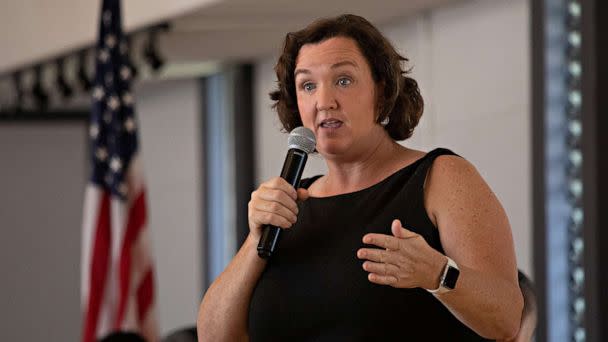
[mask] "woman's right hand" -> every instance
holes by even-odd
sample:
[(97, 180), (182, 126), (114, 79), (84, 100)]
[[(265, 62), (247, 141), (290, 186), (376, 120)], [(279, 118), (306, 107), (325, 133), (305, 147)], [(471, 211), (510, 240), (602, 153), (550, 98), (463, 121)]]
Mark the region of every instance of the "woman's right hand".
[(297, 221), (298, 207), (296, 201), (308, 199), (308, 192), (304, 189), (295, 189), (281, 177), (275, 177), (261, 184), (260, 187), (251, 194), (251, 199), (248, 204), (248, 216), (250, 232), (251, 237), (258, 241), (261, 236), (261, 228), (265, 225), (271, 225), (285, 229), (289, 228)]

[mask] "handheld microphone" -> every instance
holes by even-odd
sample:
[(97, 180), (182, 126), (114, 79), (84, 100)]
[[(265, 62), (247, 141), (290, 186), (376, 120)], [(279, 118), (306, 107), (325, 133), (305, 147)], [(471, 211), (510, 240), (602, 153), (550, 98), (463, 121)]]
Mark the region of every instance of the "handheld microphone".
[[(314, 151), (316, 143), (314, 133), (309, 129), (302, 126), (292, 130), (288, 138), (288, 152), (280, 176), (284, 179), (296, 189), (300, 181), (307, 159), (307, 154)], [(271, 257), (277, 246), (281, 229), (275, 226), (267, 225), (262, 228), (262, 234), (257, 247), (258, 255), (262, 258), (267, 259)]]

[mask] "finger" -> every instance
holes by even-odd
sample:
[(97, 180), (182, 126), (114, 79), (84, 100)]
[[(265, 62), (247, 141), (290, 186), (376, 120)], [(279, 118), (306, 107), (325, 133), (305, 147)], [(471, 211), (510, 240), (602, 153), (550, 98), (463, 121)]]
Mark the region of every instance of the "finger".
[(399, 239), (393, 236), (383, 234), (371, 233), (367, 234), (363, 237), (363, 242), (367, 244), (371, 244), (380, 247), (391, 250), (399, 250)]
[(374, 262), (370, 261), (365, 261), (362, 266), (365, 271), (381, 275), (388, 275), (396, 277), (399, 273), (399, 268), (396, 266), (391, 264)]
[(257, 211), (252, 214), (252, 221), (256, 223), (256, 225), (260, 226), (267, 225), (272, 225), (278, 227), (285, 228), (289, 228), (293, 225), (289, 220), (282, 216), (267, 212)]
[(262, 188), (263, 187), (271, 189), (281, 190), (288, 194), (294, 201), (297, 200), (297, 193), (295, 188), (284, 179), (280, 177), (276, 177), (262, 184)]
[(380, 275), (375, 273), (371, 273), (369, 274), (368, 275), (368, 279), (370, 282), (382, 285), (391, 285), (396, 284), (398, 279), (396, 277), (392, 276), (388, 276)]
[(405, 239), (413, 238), (418, 236), (419, 235), (403, 227), (400, 221), (400, 220), (395, 219), (392, 223), (391, 228), (392, 233), (396, 238)]
[(253, 201), (252, 204), (253, 209), (262, 212), (266, 212), (278, 215), (283, 217), (289, 221), (293, 224), (297, 221), (297, 214), (290, 209), (277, 202), (261, 201)]
[(297, 216), (298, 210), (297, 204), (294, 199), (289, 196), (288, 194), (281, 190), (265, 188), (255, 192), (255, 202), (257, 199), (265, 201), (276, 202), (286, 207), (290, 210)]
[(309, 196), (308, 190), (303, 188), (299, 188), (298, 190), (297, 188), (297, 194), (298, 200), (303, 201), (307, 200)]
[(396, 219), (392, 221), (391, 227), (391, 231), (394, 236), (398, 238), (404, 238), (406, 237), (402, 236), (403, 231), (402, 230), (402, 225), (400, 221), (401, 220)]
[(394, 265), (398, 265), (399, 258), (395, 252), (380, 249), (368, 248), (363, 248), (358, 250), (357, 255), (358, 258), (380, 263), (386, 263)]

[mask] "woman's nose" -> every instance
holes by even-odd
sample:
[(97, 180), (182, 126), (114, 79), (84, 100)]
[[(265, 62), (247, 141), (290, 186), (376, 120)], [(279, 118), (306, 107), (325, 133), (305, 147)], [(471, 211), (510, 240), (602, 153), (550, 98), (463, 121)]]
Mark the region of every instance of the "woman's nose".
[(317, 96), (316, 107), (318, 111), (332, 110), (337, 108), (337, 103), (333, 89), (331, 87), (323, 86), (319, 86), (316, 93)]

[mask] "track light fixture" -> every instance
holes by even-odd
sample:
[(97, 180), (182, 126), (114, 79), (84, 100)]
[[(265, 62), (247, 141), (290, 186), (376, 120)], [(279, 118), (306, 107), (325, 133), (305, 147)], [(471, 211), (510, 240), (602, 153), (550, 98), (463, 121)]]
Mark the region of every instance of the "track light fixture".
[(135, 50), (131, 47), (133, 47), (133, 38), (130, 36), (125, 36), (124, 39), (125, 48), (127, 52), (126, 51), (126, 56), (128, 67), (130, 68), (132, 79), (136, 79), (139, 73), (138, 69), (135, 65), (133, 57), (133, 54)]
[(157, 72), (161, 69), (164, 64), (164, 59), (159, 55), (158, 50), (158, 35), (160, 30), (165, 28), (163, 26), (159, 26), (153, 28), (148, 31), (148, 38), (144, 48), (144, 57), (149, 64), (153, 71)]
[(78, 54), (78, 64), (77, 77), (82, 88), (85, 92), (89, 92), (92, 87), (92, 83), (87, 71), (87, 60), (88, 52), (85, 48), (85, 50), (81, 50)]
[[(161, 32), (167, 31), (170, 26), (166, 23), (162, 23), (125, 36), (120, 48), (127, 59), (126, 63), (130, 70), (130, 78), (137, 78), (139, 71), (137, 65), (142, 63), (139, 58), (134, 60), (135, 49), (133, 47), (134, 35), (147, 34), (144, 38), (142, 55), (143, 63), (148, 64), (153, 72), (158, 72), (165, 64), (165, 59), (159, 52), (159, 36)], [(79, 89), (89, 94), (92, 89), (94, 80), (90, 70), (92, 48), (88, 47), (81, 50), (72, 52), (76, 56), (75, 78), (70, 83), (66, 77), (67, 59), (73, 57), (64, 55), (57, 57), (54, 62), (57, 72), (55, 78), (54, 86), (64, 100), (73, 96)], [(48, 91), (43, 85), (43, 61), (42, 63), (33, 67), (34, 80), (31, 89), (24, 89), (23, 79), (24, 69), (15, 71), (12, 75), (12, 79), (14, 90), (14, 107), (16, 111), (21, 111), (25, 107), (30, 107), (30, 99), (32, 99), (36, 107), (40, 110), (47, 110), (50, 100)]]
[(35, 81), (32, 90), (32, 94), (35, 100), (37, 107), (41, 110), (46, 110), (48, 103), (48, 95), (42, 84), (42, 65), (37, 65), (34, 69)]
[(56, 62), (56, 83), (59, 91), (65, 100), (73, 95), (73, 88), (66, 82), (65, 75), (65, 70), (64, 68), (65, 64), (63, 58), (59, 58)]
[(21, 71), (18, 71), (13, 74), (13, 83), (15, 94), (15, 110), (18, 112), (22, 110), (23, 106), (24, 90), (23, 92), (21, 77)]

